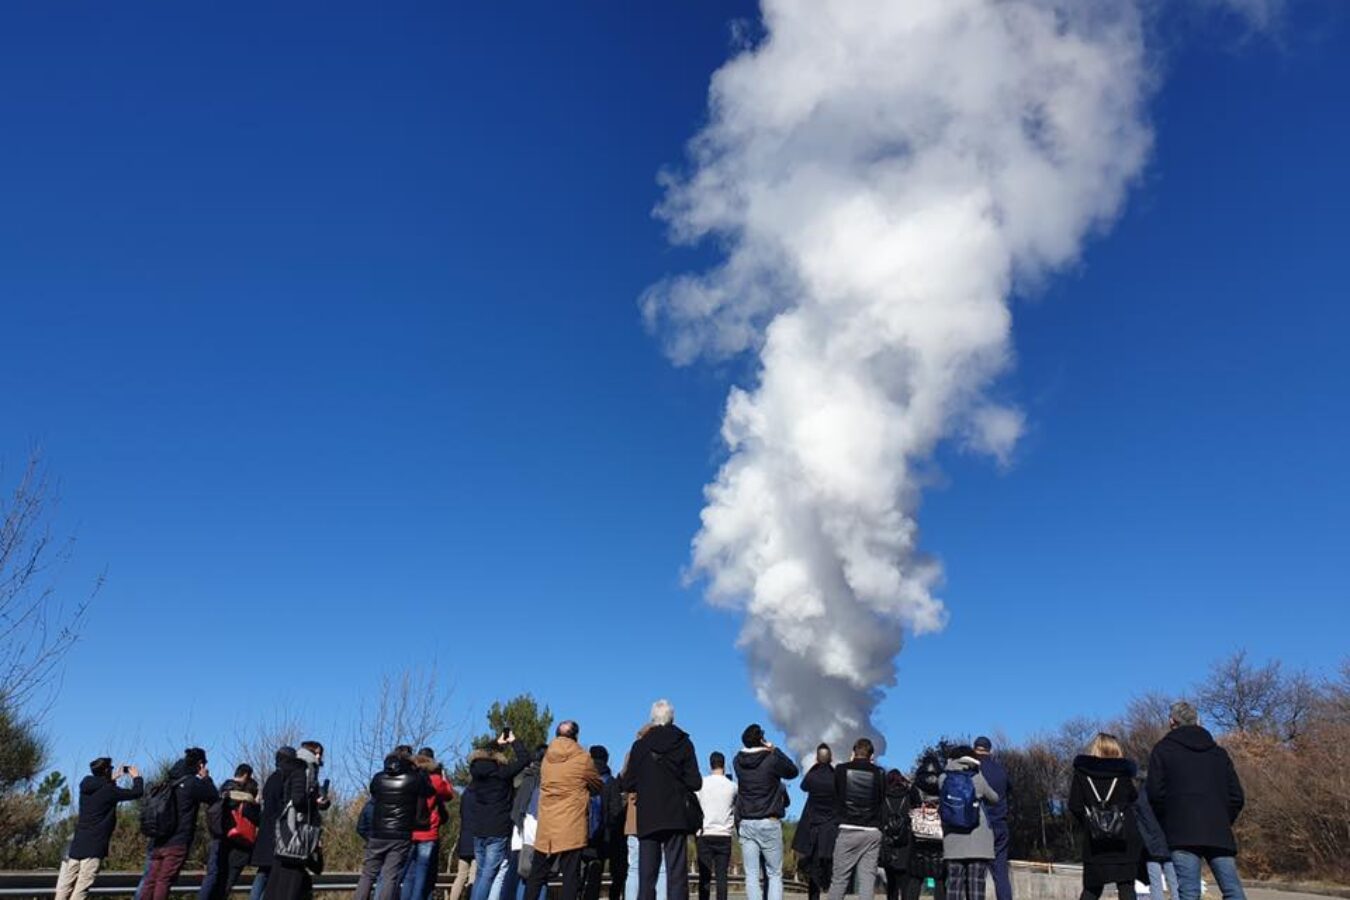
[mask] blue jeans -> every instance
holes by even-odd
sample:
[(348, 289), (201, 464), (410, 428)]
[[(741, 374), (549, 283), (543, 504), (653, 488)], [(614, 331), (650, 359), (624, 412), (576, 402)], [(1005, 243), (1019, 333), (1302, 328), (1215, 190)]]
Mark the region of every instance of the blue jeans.
[(1178, 900), (1201, 900), (1201, 860), (1207, 861), (1224, 900), (1247, 900), (1237, 869), (1235, 857), (1230, 855), (1202, 856), (1191, 851), (1174, 849), (1172, 853), (1172, 862), (1175, 868)]
[(494, 885), (498, 883), (509, 852), (510, 837), (479, 837), (474, 839), (474, 849), (477, 872), (470, 900), (488, 900)]
[(764, 900), (761, 893), (760, 864), (762, 859), (768, 882), (768, 900), (782, 900), (783, 894), (782, 866), (784, 853), (782, 824), (778, 819), (751, 819), (740, 821), (739, 832), (746, 882), (747, 900)]
[(209, 900), (215, 888), (216, 882), (221, 876), (219, 861), (220, 851), (220, 840), (214, 838), (209, 841), (205, 857), (206, 867), (198, 893), (198, 900)]
[(511, 850), (506, 863), (502, 870), (502, 874), (493, 888), (493, 893), (488, 900), (499, 900), (503, 898), (507, 900), (515, 900), (518, 896), (523, 898), (524, 890), (524, 885), (519, 876), (519, 863), (520, 851)]
[(270, 874), (271, 866), (260, 867), (256, 870), (252, 884), (250, 896), (250, 900), (262, 900)]
[(146, 888), (151, 865), (152, 848), (147, 847), (144, 866), (141, 879), (133, 896), (133, 900), (143, 900), (144, 889)]
[(1149, 860), (1146, 865), (1149, 878), (1149, 885), (1151, 900), (1166, 900), (1164, 892), (1164, 875), (1166, 880), (1166, 887), (1172, 892), (1174, 900), (1178, 899), (1177, 886), (1177, 874), (1174, 864), (1169, 860), (1164, 862)]
[(401, 900), (424, 900), (430, 893), (430, 888), (434, 883), (434, 878), (430, 877), (439, 855), (439, 841), (420, 841), (414, 842), (403, 876), (401, 892)]
[[(634, 835), (628, 835), (627, 840), (627, 853), (628, 865), (625, 884), (624, 900), (636, 900), (638, 894), (639, 880), (639, 839)], [(667, 895), (666, 872), (666, 865), (663, 857), (661, 863), (656, 888), (656, 894), (657, 900), (666, 900)]]

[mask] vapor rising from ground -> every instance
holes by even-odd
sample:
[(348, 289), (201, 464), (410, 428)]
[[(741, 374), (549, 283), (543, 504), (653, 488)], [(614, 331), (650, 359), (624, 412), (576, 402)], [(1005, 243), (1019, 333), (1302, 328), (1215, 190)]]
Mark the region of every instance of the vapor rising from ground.
[[(905, 628), (919, 634), (944, 627), (940, 564), (919, 551), (917, 516), (926, 461), (945, 440), (1006, 462), (1024, 426), (1020, 412), (991, 400), (990, 388), (1011, 363), (1009, 296), (1015, 289), (1075, 260), (1087, 235), (1112, 223), (1151, 149), (1146, 103), (1155, 81), (1146, 52), (1146, 8), (1124, 0), (763, 0), (763, 36), (712, 76), (708, 124), (692, 141), (689, 171), (668, 179), (660, 213), (680, 243), (716, 236), (725, 258), (711, 271), (675, 276), (649, 288), (640, 303), (676, 364), (755, 353), (759, 363), (751, 386), (731, 389), (721, 431), (730, 455), (707, 490), (701, 528), (693, 542), (693, 575), (707, 579), (709, 600), (745, 611), (742, 638), (760, 700), (800, 754), (818, 741), (880, 735), (871, 717), (885, 687), (893, 685)], [(1240, 5), (1258, 23), (1274, 14), (1270, 3), (1242, 0)]]

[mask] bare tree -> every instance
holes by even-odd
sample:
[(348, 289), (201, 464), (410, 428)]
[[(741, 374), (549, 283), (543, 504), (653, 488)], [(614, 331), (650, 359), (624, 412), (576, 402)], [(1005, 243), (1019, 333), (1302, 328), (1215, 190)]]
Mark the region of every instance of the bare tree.
[(1172, 698), (1159, 692), (1152, 691), (1136, 695), (1130, 700), (1123, 715), (1110, 726), (1120, 737), (1126, 756), (1142, 765), (1148, 758), (1152, 749), (1167, 732), (1169, 723)]
[(275, 768), (276, 751), (283, 746), (298, 747), (301, 741), (312, 738), (295, 715), (278, 709), (270, 719), (256, 721), (236, 728), (232, 751), (234, 758), (228, 762), (231, 768), (240, 763), (247, 763), (253, 766), (256, 778), (261, 784)]
[(53, 579), (58, 569), (69, 559), (74, 539), (54, 539), (51, 526), (56, 504), (54, 491), (38, 451), (32, 452), (13, 490), (0, 496), (0, 702), (17, 709), (29, 703), (40, 690), (51, 684), (61, 659), (78, 638), (90, 601), (101, 583), (101, 577), (88, 598), (69, 606), (57, 596)]
[(1274, 712), (1279, 739), (1291, 742), (1296, 741), (1304, 732), (1322, 698), (1322, 693), (1317, 682), (1306, 672), (1301, 671), (1283, 679), (1277, 705)]
[(343, 773), (350, 788), (361, 790), (392, 748), (400, 744), (407, 744), (417, 748), (430, 745), (442, 757), (452, 756), (460, 748), (452, 744), (448, 716), (454, 686), (440, 685), (436, 666), (406, 668), (399, 673), (382, 675), (374, 694), (363, 698), (359, 703), (351, 738), (343, 758)]
[(1257, 665), (1250, 660), (1246, 649), (1241, 649), (1214, 665), (1207, 680), (1198, 688), (1197, 695), (1200, 709), (1212, 723), (1224, 730), (1245, 733), (1267, 729), (1276, 721), (1284, 692), (1284, 682), (1279, 661), (1272, 661), (1264, 665)]

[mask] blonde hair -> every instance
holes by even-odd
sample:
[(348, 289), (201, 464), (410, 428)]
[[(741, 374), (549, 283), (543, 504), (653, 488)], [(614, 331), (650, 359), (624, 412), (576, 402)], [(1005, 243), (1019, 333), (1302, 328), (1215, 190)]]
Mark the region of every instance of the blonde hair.
[(1124, 754), (1120, 743), (1117, 737), (1109, 733), (1099, 732), (1092, 741), (1088, 748), (1088, 755), (1099, 758), (1123, 758)]

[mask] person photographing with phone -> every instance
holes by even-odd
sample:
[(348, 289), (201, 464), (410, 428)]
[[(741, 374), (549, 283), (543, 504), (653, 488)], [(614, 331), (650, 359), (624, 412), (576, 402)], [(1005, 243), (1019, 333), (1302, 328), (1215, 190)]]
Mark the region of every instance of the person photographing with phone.
[[(85, 900), (106, 856), (109, 852), (111, 837), (116, 824), (116, 810), (119, 803), (138, 799), (144, 795), (144, 785), (139, 769), (130, 765), (113, 766), (111, 757), (101, 757), (90, 763), (91, 774), (82, 780), (79, 789), (79, 810), (76, 829), (67, 854), (61, 866), (56, 889), (56, 900)], [(131, 787), (120, 787), (119, 780), (130, 777)]]
[(477, 871), (470, 900), (487, 900), (494, 882), (506, 863), (509, 854), (512, 829), (511, 813), (514, 796), (513, 779), (529, 764), (530, 756), (524, 744), (508, 727), (496, 739), (495, 746), (475, 750), (469, 757), (473, 809), (470, 816), (474, 829), (474, 855)]

